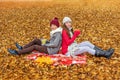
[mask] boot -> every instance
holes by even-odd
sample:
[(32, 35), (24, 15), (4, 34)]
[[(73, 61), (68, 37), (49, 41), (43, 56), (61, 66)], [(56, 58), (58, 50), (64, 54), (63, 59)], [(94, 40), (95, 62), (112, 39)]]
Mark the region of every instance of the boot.
[(17, 43), (15, 43), (16, 47), (20, 50), (21, 50), (24, 48), (21, 46)]
[(98, 57), (104, 57), (108, 59), (111, 57), (114, 52), (114, 49), (112, 49), (109, 51), (103, 51), (96, 49), (96, 51), (95, 56)]
[(8, 51), (9, 53), (14, 55), (18, 55), (18, 52), (16, 50), (8, 49)]
[[(105, 50), (103, 50), (100, 48), (96, 46), (95, 45), (94, 50), (98, 50), (105, 51)], [(106, 50), (106, 51), (110, 52), (108, 51), (112, 50), (112, 48), (108, 48), (110, 49)]]

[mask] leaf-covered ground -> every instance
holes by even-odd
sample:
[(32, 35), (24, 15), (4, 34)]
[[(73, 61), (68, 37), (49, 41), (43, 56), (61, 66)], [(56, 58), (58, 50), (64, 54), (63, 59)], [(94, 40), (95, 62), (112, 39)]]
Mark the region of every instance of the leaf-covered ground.
[[(0, 80), (119, 80), (120, 78), (120, 4), (119, 6), (120, 2), (119, 0), (105, 0), (107, 1), (101, 0), (96, 0), (90, 1), (92, 0), (86, 0), (82, 1), (74, 0), (77, 2), (72, 2), (72, 0), (67, 0), (67, 2), (63, 1), (59, 1), (37, 2), (28, 2), (30, 3), (24, 2), (0, 2)], [(49, 39), (49, 34), (50, 30), (49, 23), (52, 18), (58, 16), (61, 23), (64, 16), (68, 16), (72, 18), (74, 28), (77, 29), (81, 30), (81, 35), (77, 39), (78, 43), (83, 41), (88, 40), (95, 44), (103, 49), (107, 49), (111, 47), (115, 48), (115, 52), (112, 57), (111, 59), (100, 58), (89, 55), (87, 55), (87, 65), (83, 66), (77, 65), (72, 65), (67, 67), (59, 66), (54, 67), (46, 64), (40, 66), (36, 65), (31, 61), (27, 61), (25, 58), (26, 55), (16, 56), (11, 55), (7, 52), (7, 48), (11, 48), (16, 49), (15, 44), (13, 43), (18, 42), (22, 45), (23, 45), (34, 39), (36, 37), (40, 38), (41, 37)]]

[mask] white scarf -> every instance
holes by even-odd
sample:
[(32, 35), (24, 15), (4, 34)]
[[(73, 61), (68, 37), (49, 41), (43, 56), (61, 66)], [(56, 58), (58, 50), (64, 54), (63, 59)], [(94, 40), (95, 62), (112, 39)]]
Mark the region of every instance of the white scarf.
[(52, 37), (54, 33), (59, 32), (61, 32), (62, 35), (62, 30), (64, 30), (60, 27), (59, 26), (56, 30), (52, 30), (50, 33), (51, 38)]

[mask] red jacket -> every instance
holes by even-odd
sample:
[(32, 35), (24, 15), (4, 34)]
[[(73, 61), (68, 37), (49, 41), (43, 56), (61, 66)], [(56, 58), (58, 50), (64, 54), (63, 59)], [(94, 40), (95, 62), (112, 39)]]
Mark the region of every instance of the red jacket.
[(62, 54), (66, 54), (68, 50), (68, 46), (72, 43), (73, 43), (76, 38), (80, 33), (80, 31), (75, 31), (73, 37), (71, 38), (69, 37), (65, 29), (64, 31), (63, 29), (62, 34)]

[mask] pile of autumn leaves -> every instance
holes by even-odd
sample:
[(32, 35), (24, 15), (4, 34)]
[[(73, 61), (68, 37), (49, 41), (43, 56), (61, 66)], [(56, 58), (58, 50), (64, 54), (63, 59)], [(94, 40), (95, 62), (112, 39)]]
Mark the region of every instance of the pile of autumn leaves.
[[(9, 80), (7, 79), (14, 80), (65, 80), (78, 80), (82, 79), (87, 80), (95, 80), (93, 79), (102, 80), (104, 79), (109, 80), (116, 80), (120, 79), (120, 58), (119, 60), (120, 54), (120, 49), (119, 51), (120, 45), (120, 26), (119, 28), (120, 22), (119, 24), (120, 18), (120, 9), (112, 10), (108, 9), (104, 10), (100, 9), (89, 9), (85, 8), (85, 9), (78, 6), (71, 6), (69, 7), (63, 4), (53, 4), (55, 5), (44, 6), (40, 6), (28, 8), (19, 7), (9, 8), (0, 8), (0, 36), (1, 34), (0, 41), (0, 79), (3, 80)], [(27, 54), (19, 56), (15, 56), (11, 55), (7, 52), (7, 48), (11, 48), (16, 49), (15, 45), (14, 44), (15, 42), (19, 42), (22, 46), (23, 45), (29, 42), (35, 38), (33, 37), (38, 37), (38, 38), (42, 37), (48, 39), (49, 39), (49, 33), (50, 31), (49, 22), (52, 18), (56, 16), (59, 17), (60, 22), (62, 22), (63, 17), (67, 15), (72, 18), (73, 22), (73, 25), (75, 29), (79, 29), (81, 30), (81, 34), (77, 40), (79, 42), (86, 40), (88, 40), (95, 44), (104, 49), (107, 49), (111, 47), (115, 48), (115, 52), (111, 59), (109, 60), (108, 60), (104, 58), (97, 58), (93, 56), (89, 55), (87, 55), (87, 65), (83, 66), (79, 65), (72, 65), (67, 67), (61, 66), (56, 66), (56, 67), (49, 65), (44, 64), (40, 66), (35, 64), (31, 61), (28, 61), (24, 58)]]

